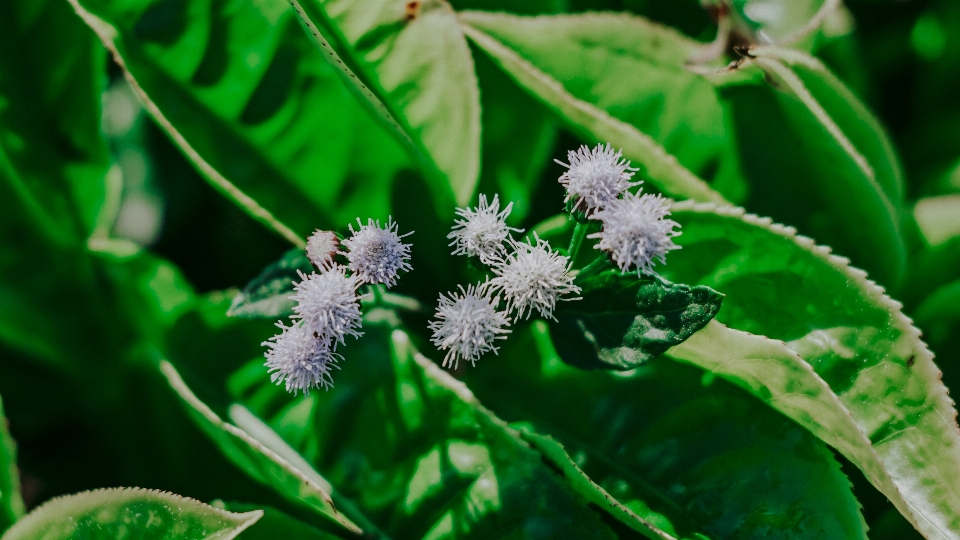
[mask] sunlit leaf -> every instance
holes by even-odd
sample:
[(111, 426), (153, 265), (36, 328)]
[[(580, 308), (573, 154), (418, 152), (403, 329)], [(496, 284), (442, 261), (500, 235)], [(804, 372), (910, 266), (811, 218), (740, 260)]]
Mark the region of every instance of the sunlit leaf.
[(260, 509), (239, 514), (230, 512), (187, 498), (165, 492), (133, 488), (115, 488), (85, 492), (53, 499), (34, 510), (20, 521), (3, 536), (4, 540), (115, 540), (119, 538), (133, 538), (147, 540), (230, 540), (255, 523), (264, 514)]

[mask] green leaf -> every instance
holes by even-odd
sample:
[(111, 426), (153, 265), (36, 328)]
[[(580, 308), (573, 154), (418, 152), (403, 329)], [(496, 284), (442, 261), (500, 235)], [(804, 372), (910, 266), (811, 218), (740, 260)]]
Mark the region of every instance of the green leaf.
[(394, 315), (380, 310), (368, 313), (362, 338), (339, 351), (346, 356), (334, 378), (335, 389), (296, 398), (270, 382), (266, 370), (259, 361), (236, 373), (229, 385), (255, 413), (268, 420), (277, 432), (313, 464), (383, 532), (392, 537), (436, 538), (454, 536), (461, 538), (515, 537), (530, 538), (615, 538), (594, 510), (587, 508), (564, 483), (516, 433), (479, 404), (467, 388), (414, 350), (407, 334), (376, 320), (390, 320)]
[(266, 0), (254, 3), (237, 0), (220, 1), (140, 0), (120, 3), (103, 0), (71, 0), (72, 5), (127, 71), (129, 81), (150, 114), (212, 185), (254, 217), (296, 245), (302, 245), (305, 237), (313, 228), (351, 220), (361, 208), (368, 215), (386, 216), (389, 212), (390, 188), (395, 172), (408, 163), (403, 148), (364, 111), (338, 76), (299, 28), (298, 20), (284, 0)]
[[(727, 295), (716, 320), (736, 329), (783, 342), (800, 357), (771, 356), (764, 365), (749, 358), (768, 358), (759, 353), (746, 355), (735, 363), (727, 362), (717, 374), (740, 384), (829, 443), (859, 467), (869, 479), (927, 538), (953, 538), (950, 532), (960, 528), (960, 496), (945, 479), (960, 476), (960, 438), (955, 421), (956, 412), (925, 344), (919, 338), (919, 332), (890, 298), (861, 271), (790, 229), (736, 209), (679, 203), (673, 206), (671, 217), (681, 224), (683, 232), (677, 242), (684, 248), (673, 253), (662, 273), (670, 279), (706, 285)], [(711, 353), (684, 359), (709, 368), (725, 350), (722, 344), (712, 343)], [(688, 340), (680, 348), (694, 345)]]
[(432, 183), (438, 203), (453, 196), (459, 206), (470, 201), (478, 181), (480, 158), (480, 102), (477, 82), (469, 49), (450, 6), (445, 2), (416, 2), (413, 8), (387, 0), (360, 3), (349, 0), (291, 0), (292, 4), (328, 60), (339, 69), (344, 79), (361, 97), (386, 116), (397, 123), (427, 163), (427, 177), (437, 180)]
[(227, 502), (224, 506), (231, 512), (247, 512), (252, 510), (261, 509), (263, 514), (254, 526), (244, 531), (240, 538), (247, 540), (342, 540), (341, 536), (317, 529), (274, 508), (248, 504)]
[(16, 446), (8, 430), (7, 420), (4, 414), (2, 400), (0, 400), (0, 534), (25, 514), (24, 502), (21, 497), (19, 475), (16, 463)]
[[(816, 61), (796, 51), (757, 48), (750, 51), (757, 56), (736, 70), (734, 82), (723, 82), (722, 94), (733, 115), (743, 171), (750, 184), (750, 194), (745, 203), (752, 210), (793, 225), (846, 254), (880, 281), (891, 286), (899, 282), (905, 268), (906, 254), (900, 229), (898, 212), (900, 204), (899, 169), (886, 140), (876, 123), (850, 93)], [(745, 83), (743, 77), (751, 73), (755, 76)]]
[(4, 3), (0, 8), (3, 29), (0, 33), (0, 181), (11, 188), (12, 200), (23, 206), (26, 218), (51, 241), (61, 246), (82, 244), (93, 229), (104, 195), (104, 179), (109, 163), (106, 144), (100, 133), (100, 98), (105, 59), (102, 50), (67, 6), (58, 0), (38, 0), (27, 4), (16, 2)]
[(293, 293), (293, 283), (300, 281), (298, 270), (308, 274), (314, 270), (303, 249), (296, 248), (289, 251), (278, 261), (270, 265), (242, 289), (233, 299), (227, 315), (234, 317), (260, 317), (275, 318), (291, 314), (295, 303), (290, 297)]
[(538, 432), (556, 438), (589, 479), (637, 516), (642, 517), (673, 537), (750, 538), (864, 538), (864, 526), (848, 482), (827, 447), (803, 429), (740, 390), (697, 369), (662, 360), (651, 362), (630, 372), (584, 371), (567, 366), (556, 355), (546, 323), (538, 322), (524, 332), (516, 330), (497, 357), (480, 363), (466, 374), (466, 382), (481, 400), (509, 421), (530, 421)]
[(53, 499), (40, 506), (21, 520), (3, 536), (3, 540), (64, 540), (68, 539), (101, 540), (114, 540), (120, 538), (151, 540), (230, 540), (255, 523), (264, 513), (259, 510), (236, 514), (194, 500), (165, 492), (133, 488), (112, 488), (85, 492)]
[(634, 274), (622, 275), (619, 269), (612, 268), (598, 274), (577, 276), (576, 283), (582, 288), (581, 300), (560, 305), (556, 313), (556, 321), (550, 323), (560, 357), (569, 364), (584, 369), (603, 369), (626, 370), (635, 368), (660, 355), (672, 346), (681, 343), (706, 325), (720, 309), (723, 296), (708, 287), (674, 284), (656, 276), (639, 278)]
[(699, 45), (673, 31), (633, 16), (600, 13), (531, 17), (514, 16), (502, 13), (464, 12), (459, 15), (465, 33), (520, 85), (542, 101), (568, 123), (568, 127), (587, 140), (611, 143), (642, 169), (639, 175), (664, 192), (677, 197), (720, 202), (725, 199), (689, 170), (717, 168), (724, 142), (723, 112), (712, 84), (682, 66)]
[[(231, 461), (256, 480), (275, 489), (289, 499), (315, 511), (348, 531), (359, 533), (360, 529), (336, 509), (329, 493), (328, 483), (303, 461), (293, 462), (284, 458), (282, 454), (297, 456), (295, 452), (282, 447), (279, 452), (241, 428), (223, 421), (188, 388), (172, 364), (162, 360), (160, 369), (184, 404), (189, 414)], [(273, 443), (282, 442), (274, 435)]]
[[(911, 315), (933, 350), (940, 358), (951, 359), (960, 357), (960, 279), (936, 289), (920, 303)], [(955, 361), (942, 361), (943, 380), (947, 387), (956, 393), (960, 387), (960, 365)]]

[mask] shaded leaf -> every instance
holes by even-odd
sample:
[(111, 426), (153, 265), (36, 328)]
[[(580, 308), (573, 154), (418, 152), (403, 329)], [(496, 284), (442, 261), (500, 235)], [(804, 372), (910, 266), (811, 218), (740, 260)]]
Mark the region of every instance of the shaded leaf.
[[(328, 479), (388, 536), (482, 538), (493, 536), (532, 538), (614, 538), (597, 513), (587, 508), (552, 470), (543, 464), (539, 454), (520, 440), (519, 435), (481, 406), (465, 387), (414, 350), (406, 334), (374, 319), (374, 313), (368, 313), (363, 338), (341, 350), (346, 357), (335, 377), (335, 389), (296, 399), (268, 381), (266, 370), (256, 362), (235, 374), (229, 385), (253, 411), (265, 419)], [(388, 320), (391, 316), (381, 310), (379, 314)]]
[(25, 514), (24, 502), (21, 497), (19, 475), (16, 462), (16, 446), (8, 430), (7, 420), (4, 414), (2, 400), (0, 400), (0, 534)]
[(575, 281), (582, 290), (582, 300), (561, 305), (556, 312), (557, 321), (550, 323), (558, 353), (565, 362), (583, 369), (604, 369), (629, 370), (650, 361), (671, 347), (681, 343), (706, 325), (717, 314), (723, 296), (708, 287), (675, 284), (655, 276), (638, 277), (634, 274), (624, 275), (616, 268), (590, 276), (579, 275)]
[(547, 325), (539, 321), (523, 332), (515, 331), (495, 360), (480, 363), (465, 376), (469, 388), (506, 420), (531, 422), (538, 432), (560, 441), (577, 466), (595, 483), (625, 507), (675, 537), (748, 538), (864, 538), (864, 526), (849, 485), (827, 447), (803, 429), (730, 384), (704, 375), (702, 371), (661, 359), (628, 372), (584, 371), (563, 364), (553, 348)]
[(298, 270), (308, 274), (314, 270), (303, 249), (296, 248), (289, 251), (278, 261), (270, 265), (242, 289), (234, 298), (227, 313), (228, 316), (239, 317), (260, 317), (275, 318), (291, 314), (295, 303), (290, 297), (293, 293), (293, 284), (300, 281)]
[[(208, 406), (198, 399), (186, 385), (170, 362), (162, 361), (159, 368), (182, 401), (191, 417), (210, 437), (231, 461), (256, 480), (272, 487), (289, 499), (299, 503), (340, 525), (346, 530), (357, 533), (361, 530), (336, 509), (329, 494), (321, 485), (327, 483), (312, 469), (302, 470), (244, 430), (221, 420)], [(306, 463), (300, 462), (301, 467)]]
[(264, 513), (259, 510), (236, 514), (194, 500), (165, 492), (133, 488), (112, 488), (85, 492), (53, 499), (45, 503), (23, 518), (3, 536), (4, 540), (59, 540), (63, 539), (108, 540), (127, 538), (166, 540), (230, 540), (255, 523)]
[[(953, 538), (960, 527), (960, 493), (942, 479), (960, 476), (960, 434), (955, 423), (956, 413), (931, 354), (898, 305), (860, 271), (793, 230), (735, 209), (679, 203), (672, 207), (672, 217), (684, 227), (678, 242), (684, 248), (673, 253), (663, 273), (671, 279), (711, 286), (726, 295), (717, 320), (735, 329), (785, 342), (799, 357), (787, 362), (727, 364), (719, 375), (737, 382), (828, 442), (864, 471), (868, 479), (928, 538)], [(790, 398), (802, 388), (809, 394), (817, 387), (817, 399)], [(788, 365), (790, 375), (784, 375), (780, 364)], [(704, 354), (698, 365), (710, 355)]]
[(70, 0), (76, 10), (128, 72), (128, 79), (149, 113), (212, 185), (254, 217), (298, 246), (313, 228), (351, 219), (359, 209), (384, 218), (389, 211), (390, 186), (395, 172), (408, 163), (402, 147), (363, 110), (339, 77), (300, 29), (297, 19), (284, 0), (267, 0), (255, 3), (232, 0), (203, 0), (196, 2), (152, 0), (119, 3), (102, 0)]
[(92, 231), (104, 197), (104, 180), (109, 164), (106, 143), (100, 132), (100, 95), (103, 83), (104, 53), (65, 3), (52, 0), (39, 0), (28, 5), (16, 2), (4, 3), (0, 8), (3, 31), (0, 35), (0, 181), (10, 185), (13, 199), (23, 206), (27, 219), (51, 241), (62, 246), (81, 244)]
[[(587, 140), (610, 143), (641, 169), (639, 175), (664, 192), (674, 196), (702, 201), (722, 201), (723, 197), (690, 171), (691, 167), (704, 169), (717, 167), (718, 155), (717, 142), (723, 143), (722, 112), (713, 87), (703, 79), (685, 70), (683, 64), (699, 45), (673, 31), (633, 16), (600, 13), (531, 17), (481, 12), (464, 12), (459, 15), (466, 34), (518, 83), (567, 121), (568, 127)], [(708, 110), (695, 110), (688, 107), (693, 101)]]
[(256, 524), (243, 532), (239, 538), (243, 540), (341, 540), (342, 537), (328, 532), (319, 530), (274, 508), (248, 504), (230, 502), (225, 504), (226, 509), (232, 512), (247, 512), (255, 510), (261, 510), (263, 514)]
[(293, 0), (292, 4), (328, 60), (339, 70), (344, 79), (365, 100), (400, 127), (424, 160), (439, 208), (452, 197), (461, 206), (470, 200), (478, 181), (480, 157), (480, 107), (478, 87), (470, 53), (453, 11), (446, 2), (414, 2), (412, 6), (387, 0), (378, 0), (361, 4), (348, 0)]

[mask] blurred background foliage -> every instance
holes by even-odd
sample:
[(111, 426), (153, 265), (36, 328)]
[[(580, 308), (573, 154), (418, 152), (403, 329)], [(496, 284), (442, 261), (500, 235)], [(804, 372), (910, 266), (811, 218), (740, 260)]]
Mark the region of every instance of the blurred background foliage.
[[(227, 321), (221, 316), (233, 293), (289, 249), (290, 242), (254, 218), (200, 172), (146, 108), (156, 107), (208, 163), (301, 236), (318, 227), (343, 229), (352, 219), (393, 215), (403, 230), (415, 230), (414, 269), (397, 288), (429, 302), (470, 270), (444, 255), (456, 189), (448, 195), (346, 87), (309, 40), (286, 2), (233, 0), (157, 0), (141, 15), (132, 3), (91, 0), (78, 3), (122, 30), (114, 45), (152, 102), (143, 102), (99, 40), (66, 0), (0, 0), (0, 173), (12, 180), (0, 183), (0, 393), (19, 453), (24, 499), (29, 508), (53, 496), (104, 486), (140, 486), (168, 490), (207, 501), (220, 498), (302, 512), (236, 470), (190, 420), (152, 364), (162, 354), (178, 357), (193, 391), (214, 403), (228, 403), (226, 389), (203, 382), (241, 368), (273, 331), (270, 321)], [(904, 253), (863, 254), (832, 235), (832, 217), (800, 215), (794, 205), (819, 170), (776, 144), (767, 121), (775, 106), (769, 96), (744, 86), (720, 90), (733, 106), (762, 112), (739, 117), (740, 152), (725, 144), (723, 112), (689, 107), (667, 95), (653, 96), (649, 110), (614, 102), (605, 105), (637, 118), (666, 147), (688, 149), (677, 157), (731, 201), (794, 226), (867, 267), (914, 318), (937, 357), (947, 387), (960, 392), (960, 210), (960, 4), (950, 0), (850, 0), (803, 46), (825, 62), (877, 116), (892, 140), (902, 169), (902, 187), (893, 166), (888, 190), (903, 192), (897, 212)], [(471, 43), (481, 98), (483, 141), (480, 167), (479, 190), (515, 202), (512, 224), (528, 228), (559, 211), (561, 167), (551, 161), (582, 142), (558, 117), (520, 88)], [(717, 35), (710, 9), (693, 0), (658, 2), (651, 0), (455, 0), (454, 9), (506, 10), (527, 14), (609, 10), (636, 13), (673, 27), (689, 37), (706, 43)], [(916, 533), (851, 464), (840, 458), (843, 470), (852, 480), (873, 538), (907, 538)], [(733, 1), (740, 25), (776, 36), (790, 31), (790, 20), (765, 21), (763, 7), (787, 1)], [(758, 176), (775, 171), (792, 177), (792, 192), (743, 180), (738, 171), (753, 168)], [(800, 21), (812, 15), (800, 6), (786, 13)]]

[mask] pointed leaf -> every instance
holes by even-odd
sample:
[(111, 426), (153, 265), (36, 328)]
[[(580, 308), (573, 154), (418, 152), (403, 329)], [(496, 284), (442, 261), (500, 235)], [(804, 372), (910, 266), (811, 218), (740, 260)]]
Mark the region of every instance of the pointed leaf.
[(806, 431), (727, 382), (706, 377), (702, 371), (659, 359), (629, 372), (585, 371), (569, 367), (555, 355), (547, 325), (537, 321), (529, 330), (513, 334), (494, 360), (482, 362), (466, 374), (466, 383), (483, 401), (508, 420), (531, 422), (538, 432), (556, 438), (591, 481), (631, 511), (675, 538), (698, 538), (697, 534), (713, 538), (865, 538), (863, 522), (848, 482), (827, 447)]
[(363, 338), (341, 350), (346, 357), (335, 375), (335, 389), (296, 399), (272, 383), (259, 361), (238, 372), (229, 385), (255, 413), (263, 415), (277, 431), (325, 474), (327, 478), (387, 535), (424, 538), (455, 537), (460, 538), (516, 537), (547, 538), (614, 538), (612, 531), (564, 483), (516, 433), (479, 404), (467, 388), (414, 350), (407, 334), (371, 319), (368, 313)]
[(233, 513), (187, 498), (165, 492), (133, 488), (112, 488), (85, 492), (53, 499), (40, 506), (21, 520), (3, 536), (3, 540), (112, 540), (120, 538), (132, 538), (148, 540), (230, 540), (255, 523), (264, 513), (258, 509), (240, 514)]
[(308, 274), (313, 271), (311, 264), (303, 249), (295, 248), (286, 253), (280, 260), (266, 268), (234, 297), (227, 315), (234, 317), (259, 317), (276, 318), (291, 314), (295, 303), (290, 297), (294, 293), (293, 284), (300, 281), (298, 270)]
[(402, 148), (356, 101), (337, 74), (303, 33), (296, 17), (284, 0), (266, 0), (261, 2), (144, 0), (117, 3), (103, 0), (69, 0), (126, 71), (129, 82), (153, 118), (215, 187), (254, 217), (298, 246), (313, 228), (353, 219), (358, 208), (384, 217), (389, 211), (390, 186), (395, 172), (408, 161)]
[[(683, 68), (687, 58), (697, 50), (698, 44), (673, 31), (634, 16), (598, 13), (531, 17), (516, 16), (503, 13), (463, 12), (460, 16), (465, 33), (519, 84), (566, 120), (569, 127), (587, 140), (610, 143), (641, 168), (639, 175), (664, 192), (677, 197), (705, 201), (722, 201), (723, 197), (691, 172), (689, 168), (700, 169), (717, 168), (723, 143), (723, 112), (712, 84)], [(700, 104), (695, 110), (689, 107), (691, 101)]]
[(469, 49), (457, 22), (456, 15), (446, 2), (418, 2), (407, 4), (381, 0), (360, 3), (349, 0), (294, 0), (292, 4), (328, 60), (339, 69), (344, 78), (362, 97), (397, 123), (426, 161), (429, 177), (439, 177), (445, 186), (433, 183), (438, 201), (453, 195), (458, 205), (464, 205), (470, 200), (478, 181), (480, 157), (480, 106), (478, 86)]
[[(673, 206), (671, 217), (682, 224), (681, 249), (673, 253), (663, 273), (672, 279), (707, 285), (727, 295), (716, 320), (736, 329), (782, 341), (800, 357), (771, 357), (766, 368), (749, 358), (767, 358), (759, 353), (746, 355), (746, 361), (726, 364), (717, 374), (736, 382), (812, 431), (846, 455), (927, 538), (957, 538), (960, 527), (960, 493), (949, 479), (960, 476), (960, 433), (955, 422), (956, 412), (930, 353), (916, 329), (890, 298), (861, 271), (789, 228), (773, 224), (771, 220), (746, 214), (740, 209), (680, 203)], [(709, 368), (705, 354), (685, 359)], [(723, 347), (716, 343), (702, 348)]]
[(658, 356), (671, 347), (680, 343), (705, 326), (716, 314), (720, 307), (722, 295), (706, 286), (691, 287), (672, 283), (656, 276), (639, 278), (634, 274), (622, 275), (619, 269), (613, 268), (594, 275), (578, 275), (576, 282), (581, 288), (582, 299), (559, 306), (556, 315), (557, 321), (550, 323), (558, 353), (565, 362), (583, 369), (603, 369), (626, 370), (635, 368)]
[(19, 474), (16, 463), (16, 446), (8, 430), (7, 420), (4, 414), (2, 400), (0, 400), (0, 534), (25, 514), (25, 509), (20, 490)]
[(193, 419), (234, 463), (255, 479), (276, 489), (280, 494), (313, 510), (351, 532), (359, 533), (360, 529), (335, 509), (330, 494), (322, 487), (327, 484), (313, 469), (302, 469), (305, 463), (301, 462), (299, 468), (243, 429), (223, 421), (188, 388), (174, 367), (168, 362), (162, 361), (159, 368), (184, 404)]

